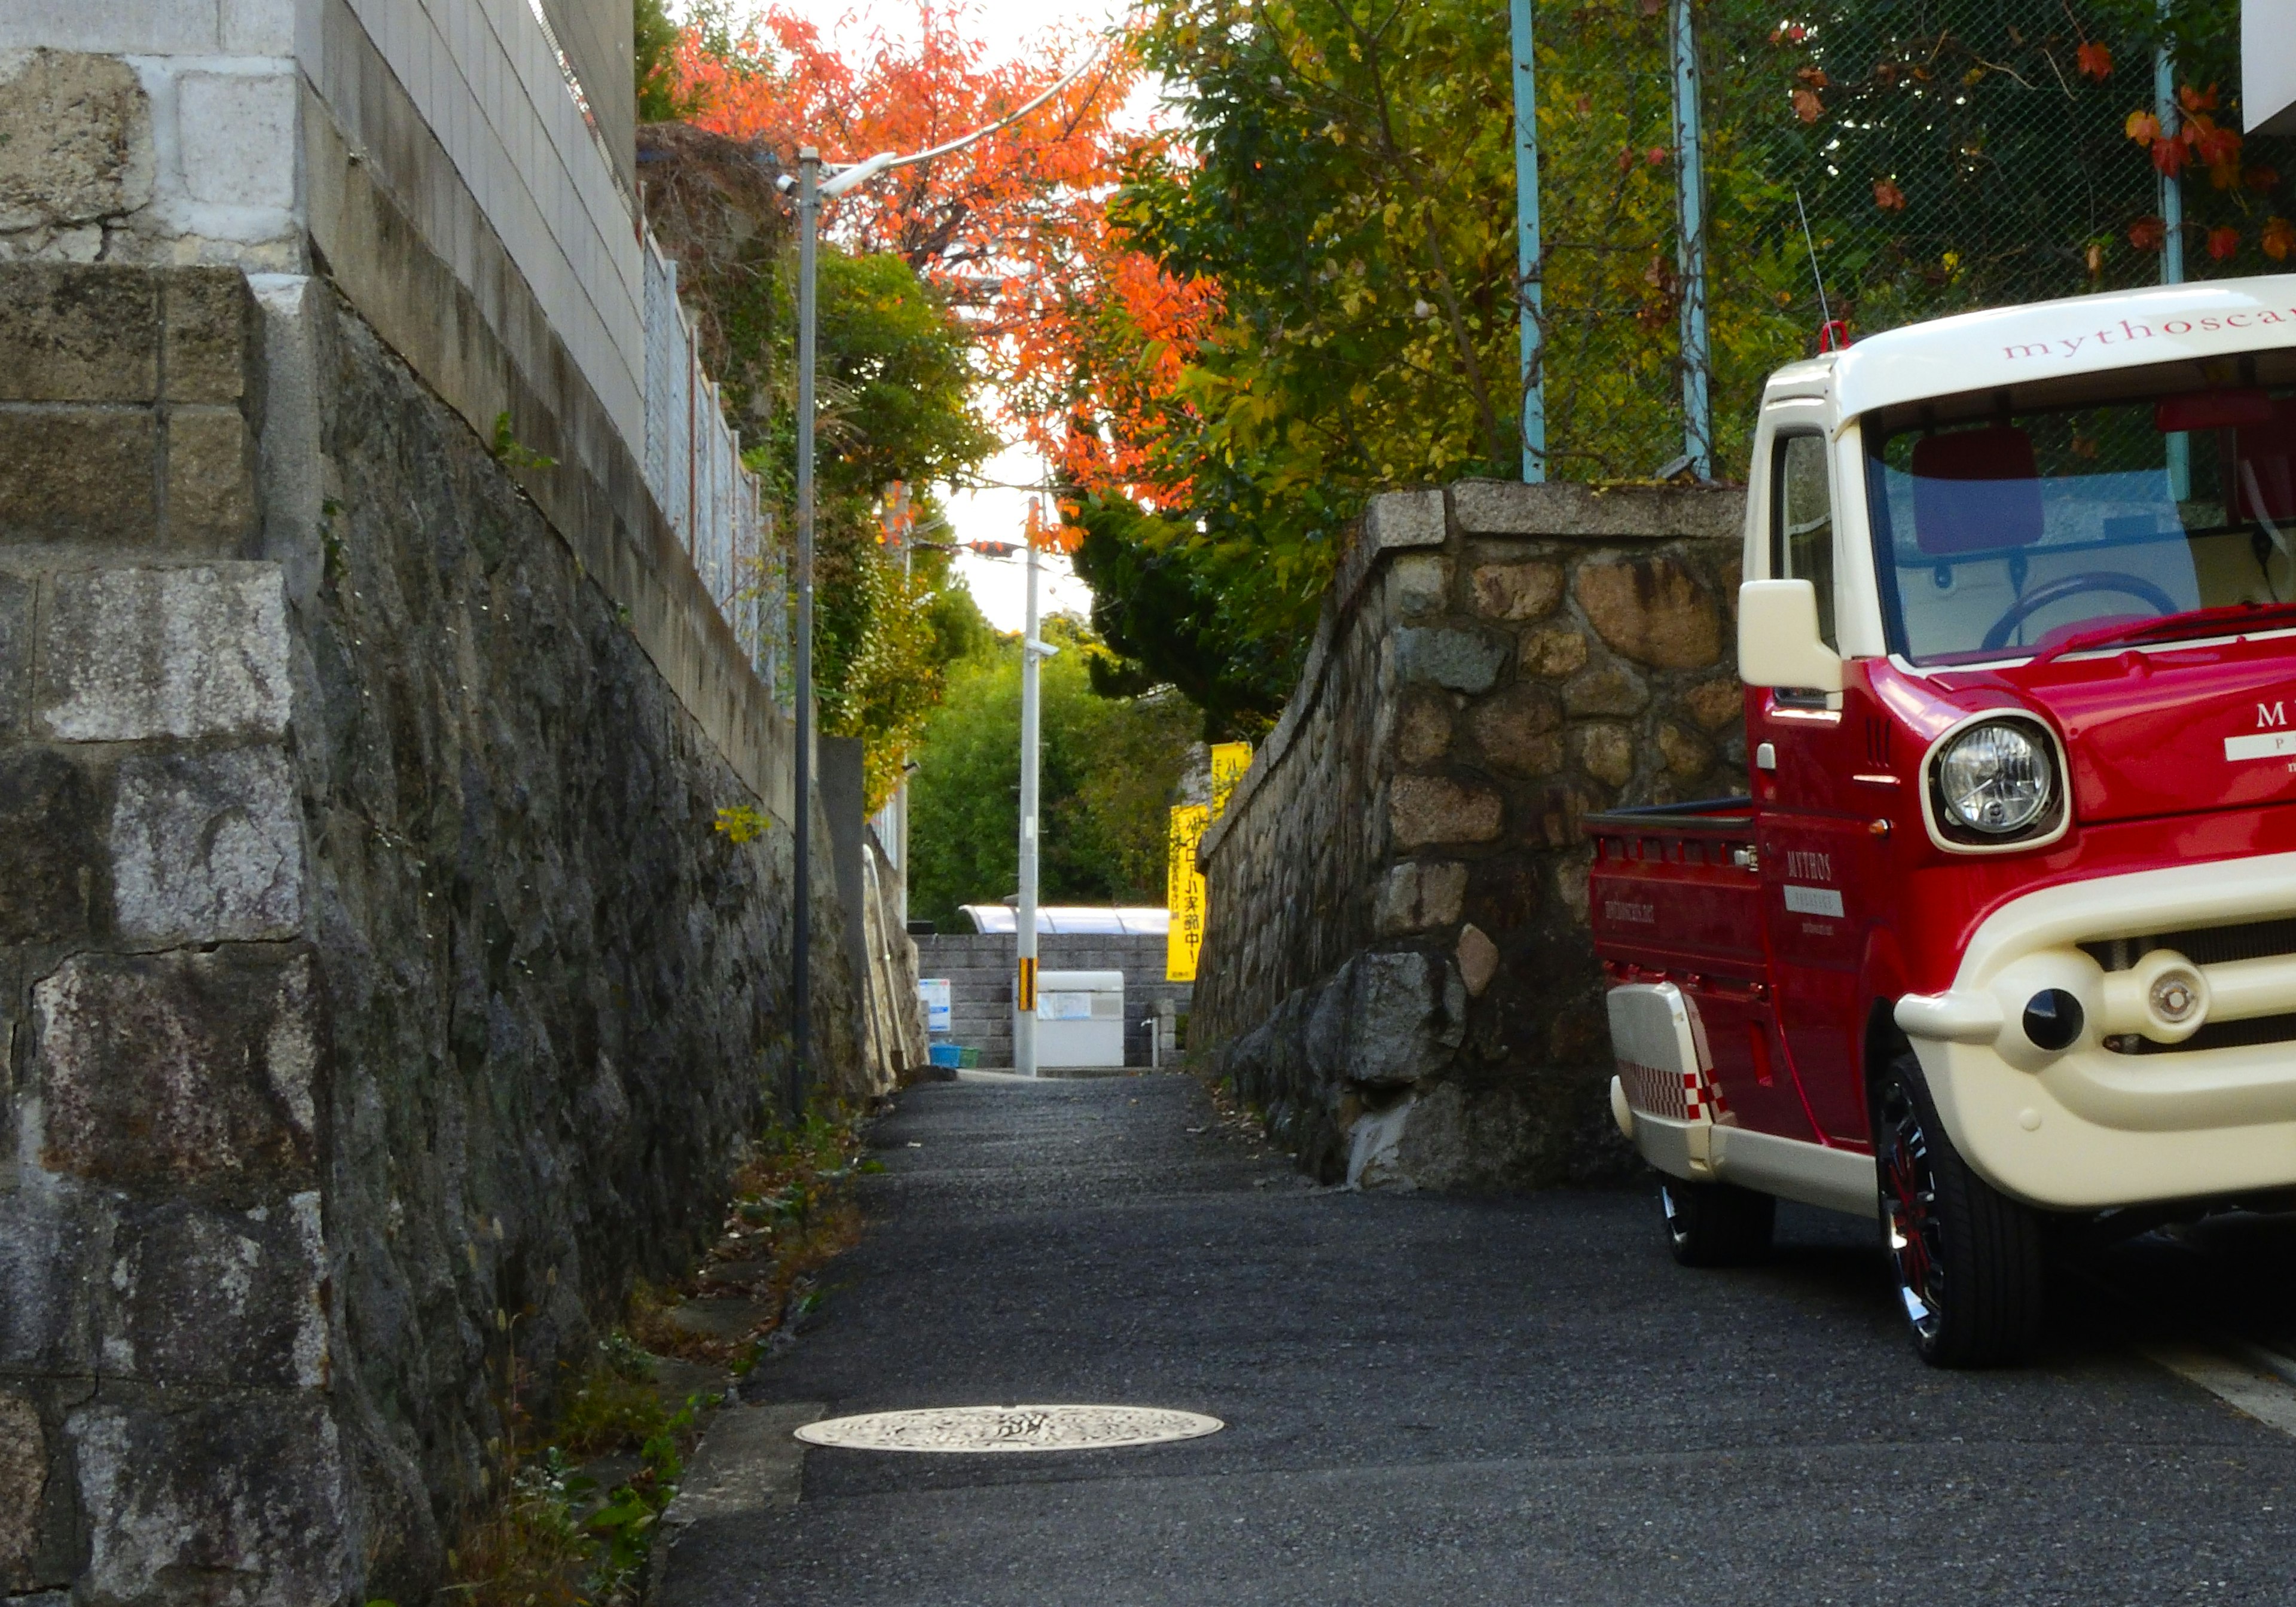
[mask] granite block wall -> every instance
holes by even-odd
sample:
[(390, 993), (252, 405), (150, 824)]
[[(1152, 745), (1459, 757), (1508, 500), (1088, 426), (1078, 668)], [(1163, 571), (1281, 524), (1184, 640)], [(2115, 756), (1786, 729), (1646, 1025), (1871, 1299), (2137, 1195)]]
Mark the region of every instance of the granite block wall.
[(1319, 1177), (1371, 1186), (1523, 1187), (1605, 1177), (1628, 1160), (1606, 1112), (1609, 1066), (1599, 976), (1587, 928), (1585, 814), (1604, 808), (1743, 792), (1745, 758), (1733, 634), (1743, 494), (1723, 489), (1469, 482), (1376, 498), (1351, 539), (1291, 703), (1201, 849), (1210, 906), (1192, 1029), (1194, 1054), (1267, 1112), (1273, 1133)]
[[(720, 808), (775, 808), (748, 777), (787, 734), (759, 734), (737, 767), (630, 629), (629, 614), (468, 425), (320, 278), (180, 267), (0, 266), (0, 1595), (108, 1603), (321, 1603), (429, 1599), (455, 1525), (487, 1496), (512, 1386), (538, 1412), (637, 1278), (676, 1275), (716, 1227), (726, 1177), (786, 1084), (790, 833), (783, 824), (741, 845), (713, 828)], [(819, 1074), (855, 1096), (873, 1092), (826, 849), (815, 868)]]

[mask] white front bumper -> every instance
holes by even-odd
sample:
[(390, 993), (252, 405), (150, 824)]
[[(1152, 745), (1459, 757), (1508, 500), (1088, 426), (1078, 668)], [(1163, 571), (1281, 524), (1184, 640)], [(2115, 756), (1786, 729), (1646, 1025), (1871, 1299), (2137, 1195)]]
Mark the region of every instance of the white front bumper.
[[(2129, 972), (2105, 972), (2079, 944), (2296, 916), (2296, 855), (2278, 855), (2136, 873), (2043, 889), (1996, 911), (1979, 929), (1949, 992), (1900, 999), (1896, 1020), (1911, 1039), (1949, 1135), (1964, 1157), (1997, 1188), (2040, 1207), (2092, 1209), (2296, 1185), (2296, 1042), (2129, 1055), (2104, 1048), (2103, 1036), (2132, 1032), (2170, 1044), (2211, 1018), (2234, 1021), (2289, 1012), (2296, 996), (2296, 954), (2201, 967), (2203, 1002), (2197, 1016), (2172, 1027), (2149, 1010)], [(2084, 1029), (2062, 1053), (2037, 1048), (2021, 1025), (2025, 1002), (2042, 988), (2069, 991), (2083, 1004)]]

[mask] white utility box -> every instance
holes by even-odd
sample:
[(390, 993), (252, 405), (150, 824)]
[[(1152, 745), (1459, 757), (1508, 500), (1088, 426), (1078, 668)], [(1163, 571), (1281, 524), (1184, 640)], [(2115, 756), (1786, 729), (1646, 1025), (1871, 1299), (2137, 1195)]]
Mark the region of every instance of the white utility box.
[(1125, 1063), (1125, 1017), (1123, 972), (1113, 971), (1041, 971), (1037, 977), (1037, 1054), (1039, 1068), (1121, 1068)]

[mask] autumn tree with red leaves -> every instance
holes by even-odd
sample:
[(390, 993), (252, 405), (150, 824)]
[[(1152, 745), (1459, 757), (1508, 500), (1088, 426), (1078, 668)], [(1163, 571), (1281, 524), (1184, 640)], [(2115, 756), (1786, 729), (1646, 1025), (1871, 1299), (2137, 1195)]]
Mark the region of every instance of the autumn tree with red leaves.
[[(1087, 389), (1108, 400), (1135, 390), (1144, 415), (1149, 395), (1171, 381), (1174, 355), (1199, 329), (1210, 289), (1168, 279), (1110, 224), (1104, 202), (1142, 142), (1115, 124), (1140, 74), (1128, 40), (1056, 30), (1021, 59), (993, 62), (973, 30), (971, 0), (923, 0), (914, 39), (876, 31), (855, 52), (842, 52), (787, 4), (767, 4), (737, 29), (715, 15), (689, 29), (677, 55), (680, 95), (697, 107), (696, 123), (736, 139), (763, 143), (784, 166), (808, 143), (832, 163), (926, 150), (1002, 119), (1078, 69), (1086, 69), (1043, 105), (965, 149), (899, 169), (824, 204), (826, 234), (857, 253), (892, 253), (942, 292), (978, 338), (984, 370), (1013, 427), (1075, 480), (1095, 483), (1139, 469), (1138, 454), (1110, 436), (1075, 429), (1075, 405)], [(1163, 358), (1105, 373), (1111, 327), (1147, 330), (1167, 343)]]

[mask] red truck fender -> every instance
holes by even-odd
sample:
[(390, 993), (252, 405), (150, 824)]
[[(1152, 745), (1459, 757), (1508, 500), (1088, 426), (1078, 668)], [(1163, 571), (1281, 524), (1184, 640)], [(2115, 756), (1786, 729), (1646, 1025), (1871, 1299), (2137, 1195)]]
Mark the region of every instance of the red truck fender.
[(1876, 924), (1868, 931), (1861, 972), (1861, 996), (1869, 1000), (1859, 1069), (1861, 1098), (1870, 1103), (1870, 1087), (1882, 1067), (1906, 1046), (1906, 1039), (1894, 1020), (1896, 1001), (1908, 990), (1908, 972), (1894, 927)]

